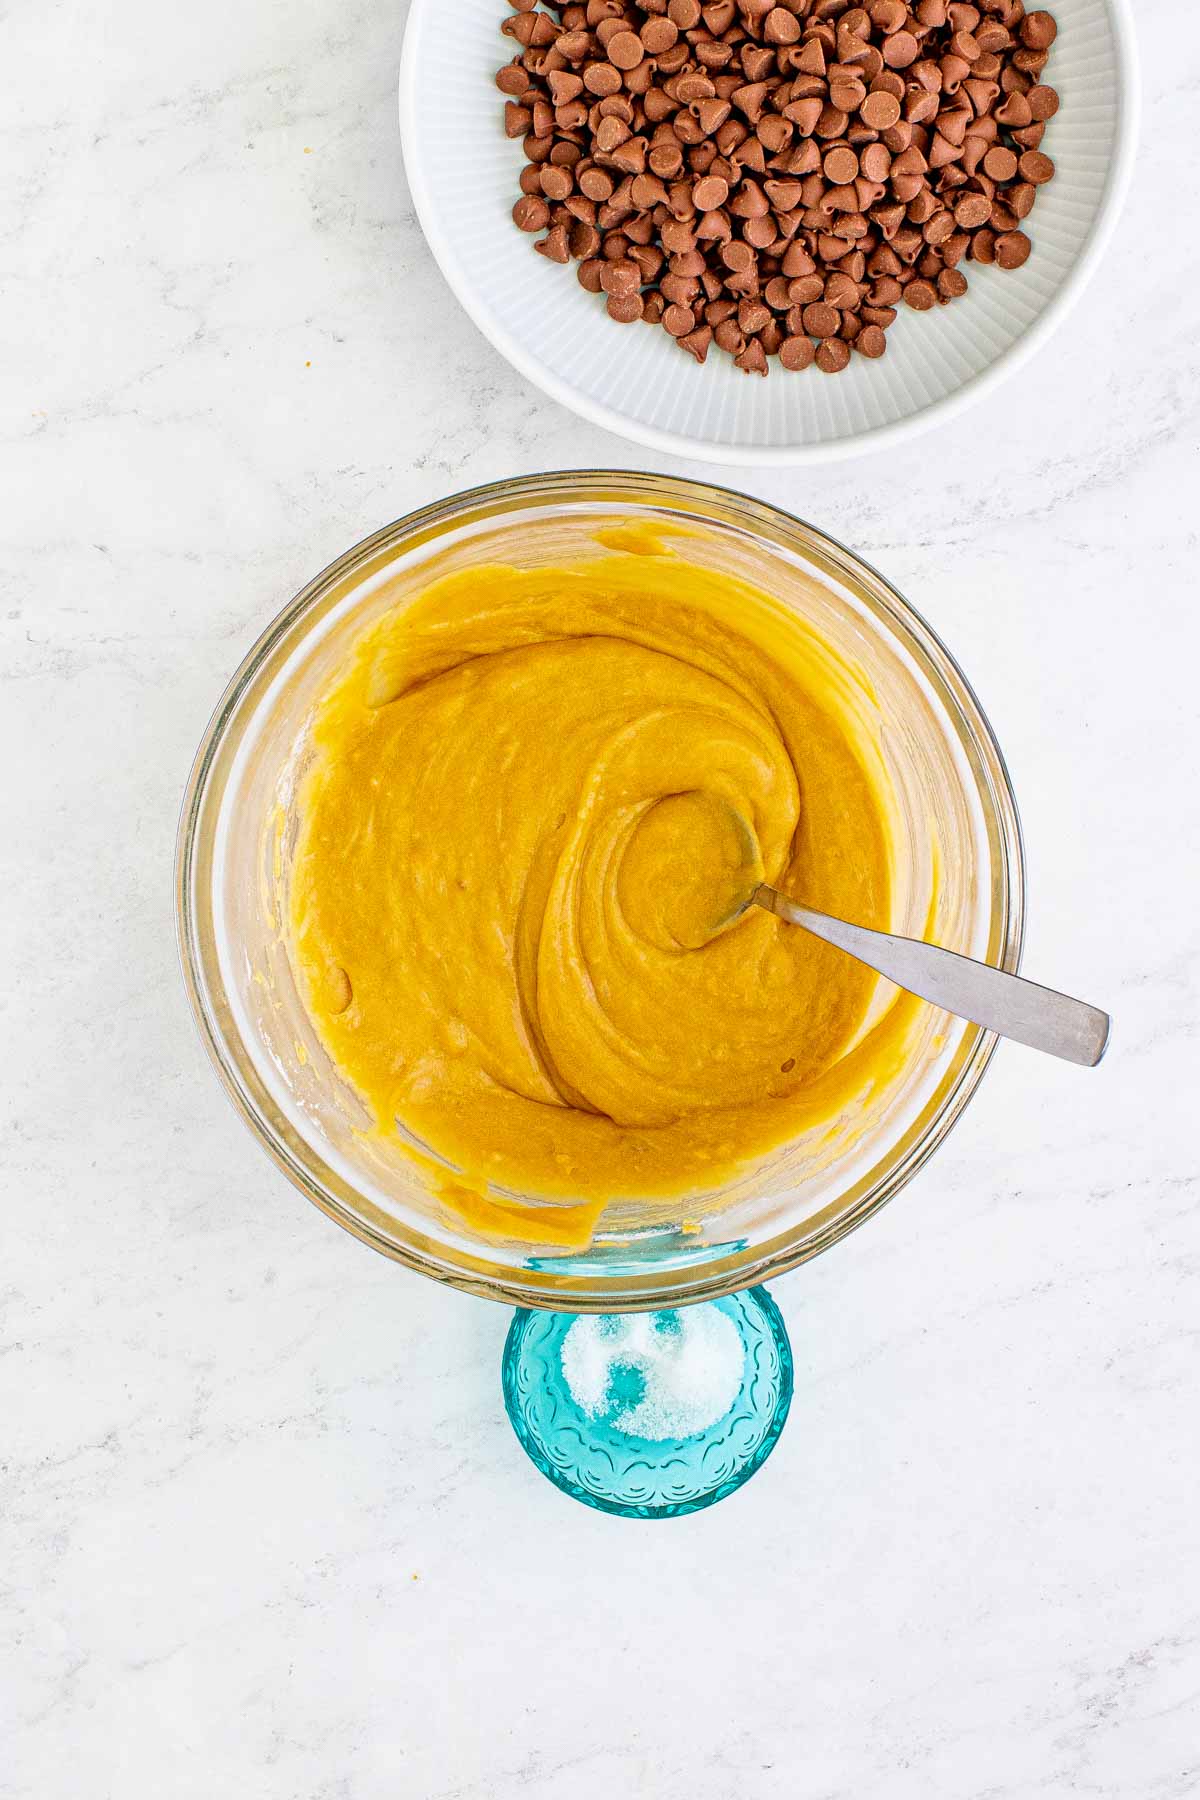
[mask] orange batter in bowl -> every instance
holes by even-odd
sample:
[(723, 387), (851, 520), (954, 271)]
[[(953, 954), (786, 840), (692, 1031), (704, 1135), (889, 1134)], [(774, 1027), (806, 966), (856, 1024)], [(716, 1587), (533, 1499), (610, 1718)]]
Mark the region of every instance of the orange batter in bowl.
[(441, 1191), (477, 1229), (521, 1234), (529, 1220), (519, 1196), (566, 1203), (539, 1211), (538, 1241), (586, 1242), (597, 1214), (613, 1199), (712, 1193), (899, 1070), (908, 1014), (889, 987), (848, 957), (742, 903), (762, 878), (807, 903), (874, 927), (890, 926), (895, 806), (878, 748), (875, 704), (860, 676), (792, 611), (753, 587), (699, 566), (628, 529), (605, 534), (614, 552), (555, 568), (480, 567), (439, 580), (372, 629), (316, 714), (289, 891), (291, 950), (307, 1005), (328, 1052), (386, 1134), (400, 1126), (448, 1169)]

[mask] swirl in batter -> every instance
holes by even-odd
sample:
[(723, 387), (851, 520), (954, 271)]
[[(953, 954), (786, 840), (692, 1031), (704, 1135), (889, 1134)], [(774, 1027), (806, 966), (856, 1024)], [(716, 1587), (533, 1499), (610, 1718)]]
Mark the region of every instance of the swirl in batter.
[(452, 1170), (442, 1190), (475, 1229), (529, 1235), (529, 1217), (512, 1193), (539, 1199), (537, 1241), (586, 1242), (596, 1215), (611, 1200), (713, 1193), (807, 1128), (833, 1118), (896, 1066), (902, 1026), (885, 983), (846, 956), (744, 904), (762, 878), (807, 903), (875, 927), (890, 924), (892, 806), (868, 693), (858, 676), (793, 612), (756, 589), (672, 555), (628, 550), (557, 568), (481, 567), (439, 580), (373, 629), (317, 714), (290, 885), (291, 949), (307, 1005), (330, 1055), (386, 1133), (401, 1126)]

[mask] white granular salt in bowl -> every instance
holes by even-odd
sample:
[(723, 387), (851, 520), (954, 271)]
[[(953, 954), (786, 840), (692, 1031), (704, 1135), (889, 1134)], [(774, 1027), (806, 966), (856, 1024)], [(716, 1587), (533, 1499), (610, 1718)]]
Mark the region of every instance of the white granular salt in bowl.
[(736, 1324), (718, 1306), (705, 1306), (666, 1313), (579, 1317), (565, 1333), (561, 1354), (563, 1373), (573, 1399), (590, 1418), (604, 1416), (616, 1430), (649, 1440), (684, 1439), (708, 1428), (729, 1413), (742, 1386), (745, 1354)]

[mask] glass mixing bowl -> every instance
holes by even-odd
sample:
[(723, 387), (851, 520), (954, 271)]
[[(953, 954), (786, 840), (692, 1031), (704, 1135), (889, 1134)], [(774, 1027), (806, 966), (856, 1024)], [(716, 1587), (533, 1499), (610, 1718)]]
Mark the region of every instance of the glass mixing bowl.
[(330, 1216), (379, 1251), (425, 1274), (494, 1301), (574, 1312), (630, 1312), (717, 1298), (776, 1276), (830, 1246), (894, 1196), (942, 1141), (976, 1089), (995, 1047), (992, 1035), (929, 1007), (922, 1009), (903, 1076), (814, 1140), (799, 1140), (739, 1184), (677, 1204), (623, 1202), (602, 1215), (594, 1243), (578, 1252), (476, 1235), (428, 1189), (410, 1157), (365, 1132), (366, 1113), (330, 1063), (297, 993), (281, 928), (312, 710), (365, 628), (439, 575), (488, 561), (530, 566), (605, 554), (594, 533), (621, 520), (686, 530), (680, 553), (763, 587), (808, 620), (855, 666), (878, 707), (882, 748), (903, 824), (891, 928), (1016, 971), (1023, 933), (1023, 864), (1017, 810), (999, 747), (965, 677), (932, 631), (880, 575), (824, 534), (767, 505), (708, 485), (642, 474), (577, 472), (522, 478), (475, 490), (414, 513), (355, 547), (313, 580), (272, 623), (234, 675), (205, 734), (186, 790), (177, 857), (178, 920), (187, 990), (207, 1048), (225, 1086), (254, 1132), (292, 1182)]

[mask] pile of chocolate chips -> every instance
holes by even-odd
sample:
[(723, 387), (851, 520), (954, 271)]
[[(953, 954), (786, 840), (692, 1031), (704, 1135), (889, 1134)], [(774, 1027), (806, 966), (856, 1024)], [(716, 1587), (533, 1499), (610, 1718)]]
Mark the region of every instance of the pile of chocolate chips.
[(921, 312), (965, 294), (964, 260), (1019, 268), (1032, 250), (1022, 226), (1055, 166), (1039, 147), (1059, 96), (1040, 80), (1058, 29), (1047, 11), (1026, 12), (1023, 0), (873, 0), (865, 7), (841, 0), (596, 0), (542, 7), (535, 0), (511, 0), (516, 9), (500, 27), (521, 49), (498, 74), (508, 137), (521, 138), (527, 161), (513, 218), (551, 262), (577, 261), (580, 284), (604, 296), (615, 321), (659, 323), (701, 363), (714, 341), (746, 372), (766, 375), (772, 355), (787, 368), (841, 371), (855, 352), (879, 358), (901, 302)]

